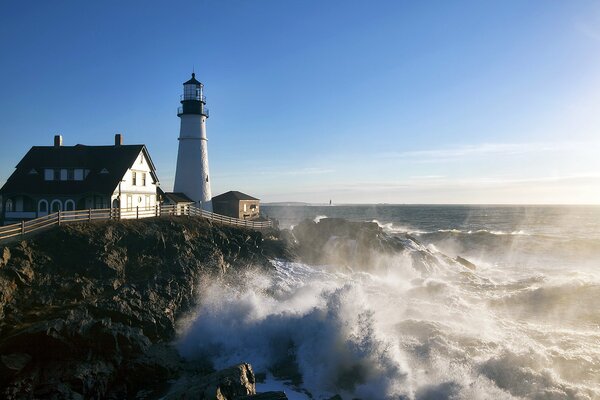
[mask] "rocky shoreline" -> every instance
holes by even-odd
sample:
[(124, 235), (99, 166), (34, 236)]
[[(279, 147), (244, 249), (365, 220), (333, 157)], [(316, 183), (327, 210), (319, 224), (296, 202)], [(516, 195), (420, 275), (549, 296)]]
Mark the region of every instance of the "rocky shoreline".
[[(253, 373), (250, 367), (237, 367), (239, 386), (232, 390), (232, 371), (224, 380), (223, 388), (210, 374), (214, 372), (209, 363), (186, 362), (170, 344), (175, 339), (177, 319), (197, 306), (198, 291), (205, 281), (217, 279), (233, 280), (247, 268), (268, 270), (271, 266), (269, 258), (287, 256), (275, 230), (266, 237), (261, 233), (212, 224), (203, 219), (173, 218), (136, 221), (87, 223), (67, 225), (0, 248), (0, 397), (9, 399), (44, 398), (128, 398), (147, 399), (158, 398), (168, 393), (169, 384), (179, 378), (207, 376), (213, 388), (198, 398), (230, 398), (234, 396), (255, 394)], [(198, 380), (188, 379), (191, 386), (198, 387)], [(191, 398), (174, 394), (167, 398)]]
[[(198, 307), (203, 288), (216, 281), (223, 285), (244, 285), (246, 274), (271, 273), (275, 267), (271, 260), (286, 260), (348, 269), (375, 266), (382, 257), (405, 251), (412, 260), (414, 267), (426, 273), (431, 267), (431, 254), (409, 235), (388, 235), (375, 223), (348, 222), (342, 219), (305, 220), (292, 230), (258, 232), (214, 224), (201, 218), (174, 217), (129, 221), (113, 221), (65, 225), (19, 242), (0, 247), (0, 397), (8, 399), (50, 398), (55, 399), (232, 399), (237, 398), (286, 399), (283, 392), (256, 393), (256, 377), (251, 366), (239, 360), (241, 364), (216, 372), (209, 360), (185, 360), (173, 346), (179, 321)], [(292, 360), (286, 365), (278, 366), (272, 375), (300, 384), (302, 378)], [(465, 260), (447, 259), (458, 268), (469, 270), (476, 267)]]

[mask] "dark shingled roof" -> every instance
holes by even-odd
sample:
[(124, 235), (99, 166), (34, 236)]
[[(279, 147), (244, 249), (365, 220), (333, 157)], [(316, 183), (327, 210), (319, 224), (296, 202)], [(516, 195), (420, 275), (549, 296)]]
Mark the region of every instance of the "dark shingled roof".
[[(79, 144), (75, 146), (33, 146), (19, 163), (11, 176), (0, 190), (1, 194), (73, 194), (96, 193), (111, 193), (115, 190), (126, 171), (133, 165), (139, 154), (143, 151), (150, 164), (153, 181), (158, 182), (154, 166), (144, 145), (96, 146), (87, 146)], [(81, 181), (44, 181), (44, 168), (87, 169), (90, 171), (87, 177)], [(29, 174), (33, 168), (38, 174)], [(99, 173), (105, 168), (108, 173)]]
[(202, 83), (195, 79), (195, 73), (192, 73), (192, 78), (184, 83), (184, 85), (190, 84), (194, 84), (199, 85)]
[(212, 199), (213, 202), (216, 201), (247, 200), (260, 200), (258, 199), (238, 191), (230, 191), (214, 197)]
[(175, 203), (193, 203), (195, 202), (188, 197), (188, 196), (181, 192), (163, 192), (163, 195), (172, 202)]

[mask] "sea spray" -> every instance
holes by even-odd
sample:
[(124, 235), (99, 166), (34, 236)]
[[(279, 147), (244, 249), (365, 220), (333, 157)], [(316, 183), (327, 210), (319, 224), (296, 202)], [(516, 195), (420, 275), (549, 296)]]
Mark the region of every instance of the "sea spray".
[[(342, 264), (313, 265), (275, 260), (272, 274), (252, 273), (240, 277), (240, 284), (224, 287), (217, 282), (202, 291), (201, 306), (188, 327), (182, 330), (178, 349), (188, 358), (210, 358), (218, 368), (243, 361), (251, 362), (257, 371), (267, 372), (306, 390), (318, 399), (326, 399), (337, 393), (344, 398), (487, 399), (535, 398), (546, 399), (600, 399), (600, 317), (595, 309), (580, 303), (598, 304), (600, 281), (595, 273), (566, 271), (559, 274), (556, 269), (526, 270), (490, 264), (472, 271), (455, 262), (439, 242), (421, 243), (418, 239), (395, 238), (402, 241), (405, 250), (369, 258), (371, 265), (348, 264), (349, 257), (333, 257)], [(325, 252), (352, 251), (351, 240), (337, 237), (326, 242)], [(492, 235), (501, 239), (512, 235)]]

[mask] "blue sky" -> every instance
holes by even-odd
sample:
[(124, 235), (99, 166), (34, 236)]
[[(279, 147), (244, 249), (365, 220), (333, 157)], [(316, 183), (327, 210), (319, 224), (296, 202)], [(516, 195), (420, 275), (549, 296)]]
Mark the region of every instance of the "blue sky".
[(115, 132), (123, 132), (126, 142), (147, 144), (164, 188), (172, 188), (178, 143), (179, 120), (175, 114), (183, 84), (193, 68), (204, 85), (211, 114), (207, 126), (213, 194), (236, 188), (265, 200), (350, 203), (600, 203), (600, 2), (596, 1), (375, 1), (238, 1), (141, 2), (0, 2), (0, 184), (4, 182), (22, 156), (32, 145), (51, 145), (53, 134), (62, 133), (66, 144), (111, 144)]

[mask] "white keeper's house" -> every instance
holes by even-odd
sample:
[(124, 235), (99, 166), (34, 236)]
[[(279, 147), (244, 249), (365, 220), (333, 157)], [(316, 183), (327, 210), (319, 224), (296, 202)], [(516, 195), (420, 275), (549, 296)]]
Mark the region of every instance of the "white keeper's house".
[(0, 223), (6, 224), (39, 217), (53, 212), (86, 209), (103, 209), (110, 208), (135, 209), (154, 208), (157, 203), (157, 190), (159, 183), (155, 167), (145, 145), (123, 145), (122, 135), (116, 134), (114, 145), (102, 146), (88, 146), (84, 145), (62, 146), (62, 136), (54, 136), (54, 146), (33, 146), (17, 165), (15, 170), (0, 190)]

